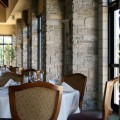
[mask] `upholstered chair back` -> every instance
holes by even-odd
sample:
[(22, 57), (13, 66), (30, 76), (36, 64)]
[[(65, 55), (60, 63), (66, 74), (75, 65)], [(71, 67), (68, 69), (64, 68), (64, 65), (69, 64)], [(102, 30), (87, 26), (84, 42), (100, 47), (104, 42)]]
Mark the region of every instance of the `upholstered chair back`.
[(70, 85), (72, 87), (80, 92), (80, 99), (79, 106), (82, 111), (82, 103), (85, 89), (86, 85), (87, 77), (84, 75), (80, 73), (74, 73), (69, 75), (63, 76), (63, 81)]
[(61, 99), (62, 91), (62, 87), (59, 87), (46, 82), (36, 82), (32, 83), (24, 84), (20, 86), (13, 86), (9, 87), (10, 101), (10, 107), (13, 120), (48, 120), (57, 120), (57, 117), (59, 112)]

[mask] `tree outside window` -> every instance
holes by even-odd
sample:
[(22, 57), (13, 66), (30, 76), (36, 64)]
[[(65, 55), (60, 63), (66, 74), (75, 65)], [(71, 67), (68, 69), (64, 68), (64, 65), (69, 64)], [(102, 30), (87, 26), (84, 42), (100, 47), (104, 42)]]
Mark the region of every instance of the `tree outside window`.
[(0, 66), (5, 65), (11, 65), (11, 62), (14, 60), (15, 56), (14, 51), (12, 47), (12, 36), (0, 36)]

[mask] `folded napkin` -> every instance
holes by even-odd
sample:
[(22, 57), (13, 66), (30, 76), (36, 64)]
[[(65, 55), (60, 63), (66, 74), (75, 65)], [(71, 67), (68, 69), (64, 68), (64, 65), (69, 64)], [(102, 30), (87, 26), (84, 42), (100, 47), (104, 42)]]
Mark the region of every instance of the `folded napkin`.
[(7, 67), (5, 71), (6, 72), (11, 72)]
[(63, 86), (63, 92), (72, 92), (76, 90), (74, 89), (69, 85), (67, 83), (63, 82), (61, 85)]
[(11, 86), (18, 85), (14, 80), (10, 79), (4, 86), (5, 87)]
[(0, 77), (1, 75), (2, 77), (3, 73), (0, 69)]

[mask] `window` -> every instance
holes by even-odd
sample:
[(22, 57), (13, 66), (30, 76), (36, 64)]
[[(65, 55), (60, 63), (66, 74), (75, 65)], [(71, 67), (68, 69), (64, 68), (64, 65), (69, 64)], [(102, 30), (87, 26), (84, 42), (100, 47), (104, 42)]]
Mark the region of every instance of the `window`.
[(31, 50), (30, 38), (31, 30), (30, 25), (28, 25), (27, 28), (27, 68), (31, 68), (30, 64), (31, 64), (30, 60), (31, 62), (30, 58), (31, 52), (30, 54)]
[[(110, 0), (109, 13), (109, 79), (111, 79), (115, 77), (119, 76), (119, 65), (120, 67), (119, 61), (119, 57), (120, 53), (119, 48), (120, 44), (119, 46), (120, 42), (119, 43), (120, 39), (120, 9), (118, 9), (118, 0), (113, 0), (115, 1), (111, 0), (113, 1)], [(114, 91), (112, 101), (112, 106), (114, 110), (114, 111), (118, 111), (119, 109), (119, 82), (117, 82), (114, 88)]]
[[(114, 67), (114, 77), (119, 76), (119, 52), (120, 54), (119, 47), (120, 33), (120, 10), (115, 10), (114, 13), (114, 65), (116, 65), (116, 67)], [(119, 105), (119, 83), (118, 81), (114, 88), (114, 102), (115, 104)]]
[(7, 45), (13, 46), (12, 45), (12, 36), (0, 36), (0, 66), (5, 65), (7, 65), (7, 61), (6, 57), (4, 53), (4, 51)]
[(38, 69), (42, 69), (42, 65), (43, 53), (43, 44), (42, 33), (43, 35), (42, 26), (42, 16), (39, 16), (38, 19)]

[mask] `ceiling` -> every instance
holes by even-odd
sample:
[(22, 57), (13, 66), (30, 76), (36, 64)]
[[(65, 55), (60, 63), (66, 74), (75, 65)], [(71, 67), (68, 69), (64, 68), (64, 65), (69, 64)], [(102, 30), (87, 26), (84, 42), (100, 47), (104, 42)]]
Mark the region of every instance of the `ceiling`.
[(7, 23), (8, 24), (16, 24), (16, 19), (17, 19), (21, 18), (21, 14), (23, 10), (27, 10), (29, 8), (30, 0), (18, 0), (18, 1), (12, 12), (10, 17), (8, 18)]
[(7, 6), (8, 8), (8, 0), (0, 0), (0, 4), (2, 4), (2, 6), (6, 8)]
[[(12, 25), (16, 24), (16, 19), (17, 19), (21, 18), (21, 14), (23, 10), (27, 10), (29, 8), (30, 4), (30, 0), (18, 0), (17, 2), (13, 7), (11, 11), (11, 12), (6, 20), (6, 22), (2, 23), (4, 22), (0, 23), (1, 24), (12, 24)], [(8, 7), (7, 8), (7, 3), (5, 3), (6, 5), (6, 13), (7, 11), (7, 10), (13, 5), (8, 3)], [(5, 0), (0, 0), (0, 3), (5, 7), (2, 3), (2, 1), (7, 1)], [(11, 2), (14, 0), (10, 0), (7, 2)]]

